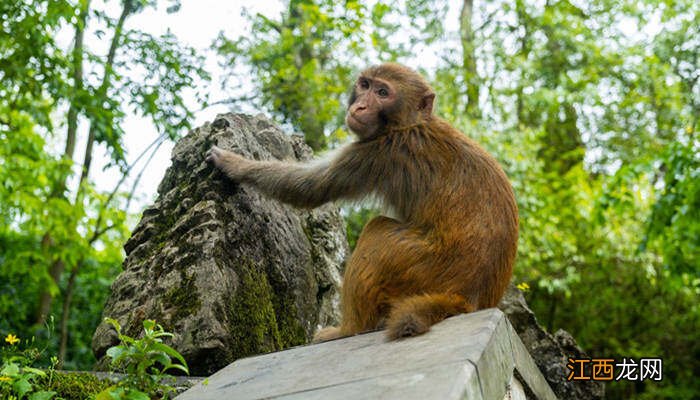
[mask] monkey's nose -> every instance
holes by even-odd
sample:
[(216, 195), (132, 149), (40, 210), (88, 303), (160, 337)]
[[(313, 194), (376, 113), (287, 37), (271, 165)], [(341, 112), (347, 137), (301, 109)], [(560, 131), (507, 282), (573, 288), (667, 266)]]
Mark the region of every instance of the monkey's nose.
[(367, 112), (368, 108), (365, 106), (359, 106), (359, 105), (350, 110), (350, 114), (354, 117), (361, 117)]

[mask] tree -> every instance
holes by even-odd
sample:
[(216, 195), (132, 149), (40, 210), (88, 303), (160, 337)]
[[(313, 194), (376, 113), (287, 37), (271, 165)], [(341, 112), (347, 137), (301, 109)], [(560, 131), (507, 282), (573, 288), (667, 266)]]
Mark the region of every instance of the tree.
[(359, 54), (359, 45), (356, 39), (348, 39), (358, 35), (365, 10), (359, 1), (346, 1), (343, 8), (330, 0), (291, 0), (280, 20), (274, 20), (260, 14), (249, 17), (253, 24), (251, 35), (233, 40), (220, 36), (214, 46), (224, 59), (223, 65), (235, 66), (244, 61), (256, 77), (253, 89), (260, 93), (260, 99), (253, 99), (256, 104), (269, 109), (285, 123), (290, 123), (305, 135), (307, 144), (317, 151), (325, 149), (331, 136), (344, 136), (343, 132), (339, 130), (344, 116), (339, 112), (354, 66), (347, 58)]
[[(100, 317), (99, 307), (90, 307), (91, 313), (74, 316), (70, 314), (75, 296), (82, 302), (85, 293), (100, 294), (94, 301), (102, 304), (106, 289), (122, 258), (121, 246), (127, 236), (125, 207), (132, 196), (122, 195), (125, 178), (135, 171), (127, 164), (122, 143), (122, 123), (126, 114), (134, 110), (150, 119), (164, 135), (146, 151), (153, 151), (164, 137), (174, 138), (189, 126), (192, 116), (181, 92), (193, 86), (195, 79), (208, 79), (202, 60), (191, 48), (180, 45), (171, 33), (158, 37), (126, 27), (128, 18), (147, 7), (156, 7), (156, 1), (128, 0), (120, 2), (119, 16), (113, 17), (108, 10), (95, 7), (86, 0), (73, 5), (65, 2), (43, 1), (28, 4), (21, 2), (5, 2), (0, 6), (5, 34), (0, 41), (3, 60), (0, 64), (0, 94), (0, 135), (4, 140), (0, 158), (4, 164), (15, 166), (3, 175), (1, 244), (6, 251), (0, 259), (0, 275), (7, 279), (8, 292), (0, 292), (0, 314), (10, 316), (1, 328), (29, 334), (32, 321), (39, 326), (45, 323), (48, 315), (60, 309), (60, 337), (58, 353), (61, 361), (67, 360), (70, 345), (83, 347), (89, 342), (90, 330), (74, 328), (82, 325), (77, 320), (96, 325)], [(99, 144), (106, 145), (113, 165), (124, 175), (112, 193), (97, 193), (89, 179), (95, 147)], [(86, 137), (82, 163), (78, 169), (73, 169), (73, 158), (81, 127), (85, 127)], [(109, 37), (109, 48), (102, 54), (85, 45), (86, 38)], [(73, 30), (71, 49), (61, 48), (53, 39), (58, 31)], [(65, 132), (62, 155), (53, 153), (45, 139), (53, 140), (60, 132)], [(81, 355), (73, 354), (74, 361), (84, 366), (90, 365), (91, 354), (83, 349)], [(15, 285), (19, 279), (26, 279), (25, 285)], [(27, 300), (36, 295), (37, 301)]]

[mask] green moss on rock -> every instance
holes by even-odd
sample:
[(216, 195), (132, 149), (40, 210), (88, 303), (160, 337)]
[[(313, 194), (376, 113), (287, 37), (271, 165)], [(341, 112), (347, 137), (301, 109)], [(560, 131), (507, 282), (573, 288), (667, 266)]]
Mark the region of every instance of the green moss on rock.
[(275, 292), (273, 303), (276, 313), (281, 344), (283, 348), (305, 344), (307, 340), (306, 333), (297, 316), (298, 311), (293, 299), (290, 295), (284, 296)]
[(250, 261), (239, 268), (239, 274), (240, 284), (234, 297), (230, 302), (229, 315), (233, 344), (233, 355), (235, 359), (261, 353), (274, 351), (281, 348), (282, 344), (272, 301), (272, 290), (265, 273)]
[(288, 288), (280, 290), (276, 285), (271, 285), (269, 278), (260, 266), (249, 260), (238, 268), (240, 283), (235, 296), (231, 300), (228, 313), (232, 336), (232, 355), (234, 359), (278, 350), (305, 343), (307, 339), (306, 334), (298, 318), (298, 313), (292, 296)]
[(152, 219), (155, 229), (155, 234), (149, 239), (150, 247), (147, 257), (151, 257), (152, 255), (160, 252), (166, 244), (171, 232), (172, 227), (174, 226), (180, 216), (175, 214), (171, 209), (170, 212), (162, 212), (159, 218)]
[(198, 291), (195, 284), (195, 274), (188, 275), (182, 270), (180, 271), (181, 281), (179, 286), (172, 287), (164, 296), (164, 302), (166, 307), (173, 307), (175, 311), (172, 316), (171, 322), (175, 322), (195, 313), (201, 308), (201, 301), (198, 296)]
[(107, 379), (101, 379), (89, 373), (71, 372), (53, 372), (38, 380), (36, 386), (42, 390), (53, 391), (57, 393), (55, 398), (61, 398), (67, 400), (82, 400), (90, 398), (115, 383)]

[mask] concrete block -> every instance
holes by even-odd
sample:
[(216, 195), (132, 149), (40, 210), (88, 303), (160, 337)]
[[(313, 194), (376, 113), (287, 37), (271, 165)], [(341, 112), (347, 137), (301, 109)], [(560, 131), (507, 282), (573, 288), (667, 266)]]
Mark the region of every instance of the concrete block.
[(388, 343), (383, 332), (375, 332), (238, 360), (176, 398), (180, 400), (234, 399), (239, 400), (268, 399), (394, 399), (411, 400), (504, 399), (517, 383), (524, 393), (536, 394), (535, 399), (557, 399), (529, 356), (503, 313), (496, 309), (489, 309), (450, 318), (434, 326), (428, 334)]

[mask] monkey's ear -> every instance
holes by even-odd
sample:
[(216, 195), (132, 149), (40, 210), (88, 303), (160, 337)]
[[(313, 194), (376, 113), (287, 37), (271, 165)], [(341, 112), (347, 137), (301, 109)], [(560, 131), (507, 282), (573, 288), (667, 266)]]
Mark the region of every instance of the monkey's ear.
[(435, 94), (431, 92), (427, 92), (429, 93), (424, 94), (420, 101), (419, 110), (426, 116), (428, 116), (432, 114), (433, 105), (435, 96)]

